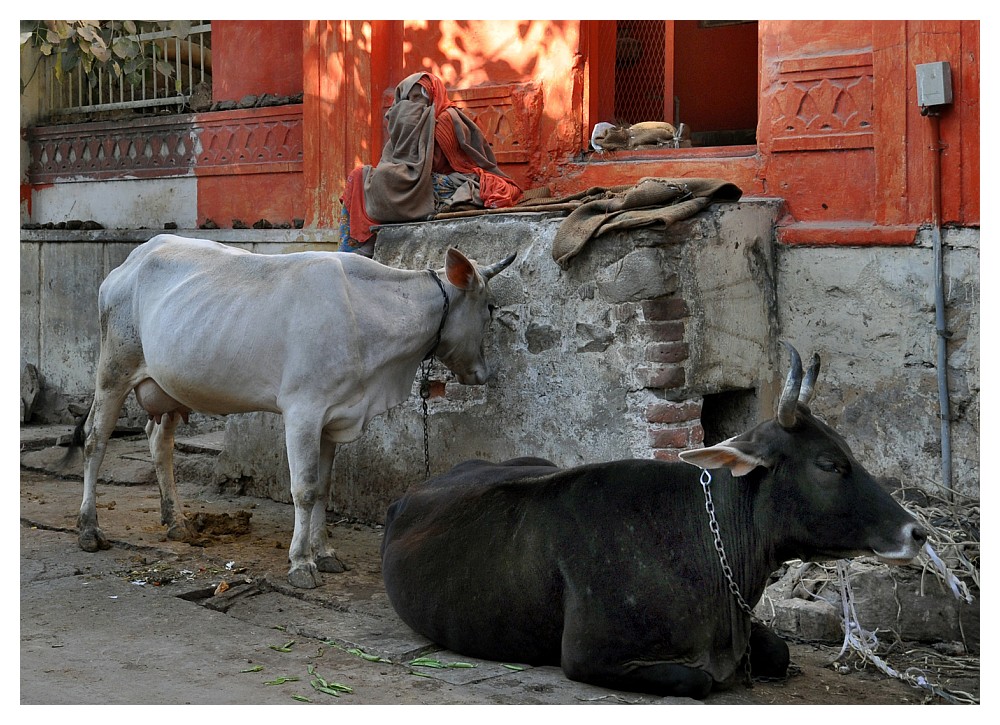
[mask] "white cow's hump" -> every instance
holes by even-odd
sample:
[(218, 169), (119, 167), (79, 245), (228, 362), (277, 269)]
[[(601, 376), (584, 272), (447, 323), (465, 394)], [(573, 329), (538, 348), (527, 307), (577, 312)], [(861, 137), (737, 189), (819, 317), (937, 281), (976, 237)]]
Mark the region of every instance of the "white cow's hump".
[(361, 255), (336, 251), (307, 250), (272, 254), (263, 254), (209, 240), (161, 233), (136, 249), (123, 266), (123, 269), (143, 267), (148, 271), (155, 269), (158, 276), (166, 269), (173, 269), (180, 275), (196, 270), (218, 270), (219, 280), (225, 275), (235, 284), (243, 274), (251, 279), (264, 279), (273, 274), (276, 279), (288, 280), (290, 275), (300, 275), (292, 278), (301, 280), (312, 271), (325, 276), (344, 274), (357, 281), (374, 281), (382, 284), (394, 279), (411, 277), (423, 273), (389, 267)]

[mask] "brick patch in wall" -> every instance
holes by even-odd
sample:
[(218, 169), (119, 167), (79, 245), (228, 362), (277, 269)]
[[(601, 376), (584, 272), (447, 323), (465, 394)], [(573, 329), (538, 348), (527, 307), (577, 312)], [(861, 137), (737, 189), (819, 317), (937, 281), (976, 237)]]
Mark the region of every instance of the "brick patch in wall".
[(648, 344), (646, 347), (645, 357), (646, 361), (656, 363), (678, 363), (688, 359), (688, 344), (681, 342), (657, 342)]
[(689, 316), (689, 309), (684, 299), (673, 297), (663, 297), (643, 301), (642, 306), (644, 317), (647, 321), (656, 321), (679, 320)]
[(672, 389), (682, 387), (686, 379), (684, 366), (676, 365), (657, 365), (642, 366), (637, 369), (637, 376), (643, 387), (657, 389)]
[(690, 439), (690, 431), (687, 427), (675, 428), (667, 428), (651, 427), (649, 431), (649, 439), (651, 447), (658, 449), (670, 448), (677, 449), (683, 449), (687, 447)]
[[(682, 298), (665, 296), (641, 301), (641, 308), (644, 320), (640, 331), (646, 341), (644, 352), (645, 365), (640, 366), (636, 372), (645, 388), (666, 390), (682, 388), (686, 380), (685, 362), (689, 356), (689, 347), (685, 340), (685, 319), (689, 314), (689, 307)], [(699, 445), (705, 437), (700, 418), (702, 409), (701, 398), (683, 401), (655, 400), (647, 405), (645, 415), (648, 425), (648, 441), (654, 458), (661, 460), (678, 461), (680, 451)]]
[(704, 440), (704, 430), (699, 421), (691, 425), (673, 428), (658, 428), (654, 427), (649, 430), (649, 439), (655, 459), (675, 461), (679, 460), (679, 453), (684, 450), (701, 445)]
[(702, 406), (700, 399), (677, 402), (669, 401), (657, 401), (649, 404), (646, 409), (646, 418), (647, 422), (659, 424), (668, 424), (695, 421), (700, 421)]
[(648, 322), (643, 325), (642, 331), (647, 339), (651, 342), (674, 342), (683, 340), (685, 327), (683, 321), (658, 321), (654, 322)]

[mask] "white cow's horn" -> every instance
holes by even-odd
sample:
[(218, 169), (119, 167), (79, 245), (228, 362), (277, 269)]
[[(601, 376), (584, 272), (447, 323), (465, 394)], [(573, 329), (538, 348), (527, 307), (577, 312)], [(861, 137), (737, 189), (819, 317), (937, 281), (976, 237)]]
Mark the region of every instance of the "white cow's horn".
[(498, 274), (505, 269), (515, 260), (517, 254), (516, 252), (507, 258), (492, 265), (482, 268), (480, 272), (485, 281), (489, 281), (494, 276)]

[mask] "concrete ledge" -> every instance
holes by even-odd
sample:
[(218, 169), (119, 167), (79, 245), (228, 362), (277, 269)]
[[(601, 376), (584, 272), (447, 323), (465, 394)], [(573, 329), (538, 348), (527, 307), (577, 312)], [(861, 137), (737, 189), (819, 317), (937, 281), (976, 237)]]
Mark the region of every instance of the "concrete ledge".
[(226, 229), (100, 229), (94, 230), (20, 229), (21, 243), (40, 242), (83, 243), (129, 243), (140, 244), (159, 234), (175, 234), (181, 236), (213, 240), (229, 244), (330, 244), (339, 246), (339, 231), (331, 229)]

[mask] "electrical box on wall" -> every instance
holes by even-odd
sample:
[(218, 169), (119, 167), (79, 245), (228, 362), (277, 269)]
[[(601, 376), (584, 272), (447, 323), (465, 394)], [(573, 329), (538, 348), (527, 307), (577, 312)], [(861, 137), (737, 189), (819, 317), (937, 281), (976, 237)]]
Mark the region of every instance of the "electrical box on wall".
[(946, 61), (916, 65), (917, 94), (917, 101), (919, 106), (924, 108), (949, 104), (953, 102), (950, 64)]

